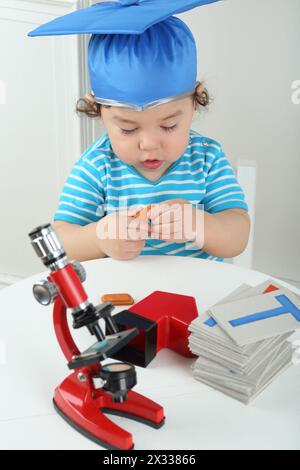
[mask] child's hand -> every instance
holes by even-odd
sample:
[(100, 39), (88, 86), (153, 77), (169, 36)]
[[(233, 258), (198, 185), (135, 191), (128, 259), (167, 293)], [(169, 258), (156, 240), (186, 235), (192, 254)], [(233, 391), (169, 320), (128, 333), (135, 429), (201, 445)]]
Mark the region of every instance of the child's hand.
[(203, 236), (203, 212), (194, 206), (188, 201), (184, 199), (171, 199), (161, 203), (152, 205), (148, 214), (151, 221), (151, 238), (178, 243), (194, 242), (201, 243)]
[(132, 259), (139, 256), (145, 244), (145, 239), (148, 238), (148, 224), (144, 221), (140, 221), (133, 218), (136, 211), (124, 210), (113, 212), (101, 219), (97, 225), (97, 237), (98, 237), (101, 250), (108, 256), (114, 259), (125, 260)]

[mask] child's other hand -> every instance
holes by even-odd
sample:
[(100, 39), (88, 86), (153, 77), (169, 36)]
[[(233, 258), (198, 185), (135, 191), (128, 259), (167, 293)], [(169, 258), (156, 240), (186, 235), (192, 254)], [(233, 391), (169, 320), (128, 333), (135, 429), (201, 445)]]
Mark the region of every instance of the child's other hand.
[(145, 239), (148, 238), (148, 222), (136, 220), (134, 216), (135, 211), (126, 210), (116, 211), (111, 213), (101, 219), (97, 225), (97, 235), (101, 250), (108, 256), (114, 259), (123, 260), (128, 260), (139, 256), (145, 244)]
[(191, 204), (188, 200), (182, 199), (171, 199), (161, 203), (152, 205), (149, 214), (149, 218), (151, 221), (151, 238), (177, 243), (195, 242), (199, 243), (199, 239), (203, 237), (203, 212)]

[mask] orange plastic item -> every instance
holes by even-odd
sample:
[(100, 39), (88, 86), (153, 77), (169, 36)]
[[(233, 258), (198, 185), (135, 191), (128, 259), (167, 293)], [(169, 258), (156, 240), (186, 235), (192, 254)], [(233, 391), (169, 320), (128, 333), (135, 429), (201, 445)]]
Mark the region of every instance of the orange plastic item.
[(134, 300), (131, 295), (130, 295), (126, 293), (119, 293), (115, 294), (107, 294), (102, 296), (101, 298), (101, 302), (111, 302), (114, 306), (123, 305), (130, 305), (134, 304)]
[(148, 211), (152, 210), (151, 209), (151, 204), (149, 204), (149, 205), (143, 208), (136, 213), (134, 217), (136, 219), (138, 219), (142, 221), (146, 221), (146, 223), (149, 219), (148, 215)]

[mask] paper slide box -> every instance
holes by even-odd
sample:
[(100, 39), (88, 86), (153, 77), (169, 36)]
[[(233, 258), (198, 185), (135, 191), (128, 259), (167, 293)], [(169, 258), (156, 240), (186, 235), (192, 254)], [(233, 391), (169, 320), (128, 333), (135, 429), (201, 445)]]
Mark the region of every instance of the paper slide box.
[(300, 300), (298, 296), (287, 289), (283, 288), (261, 295), (259, 295), (245, 299), (214, 306), (209, 310), (209, 314), (215, 319), (218, 324), (233, 340), (237, 345), (242, 346), (298, 329), (300, 326)]

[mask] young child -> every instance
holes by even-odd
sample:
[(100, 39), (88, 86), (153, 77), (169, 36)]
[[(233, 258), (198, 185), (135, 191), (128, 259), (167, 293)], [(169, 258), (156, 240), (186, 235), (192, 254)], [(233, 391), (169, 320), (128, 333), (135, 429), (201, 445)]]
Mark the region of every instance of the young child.
[[(194, 5), (188, 0), (169, 2), (157, 1), (157, 7), (153, 8), (154, 0), (120, 0), (116, 3), (104, 2), (57, 19), (35, 30), (31, 35), (93, 33), (89, 43), (89, 70), (92, 92), (77, 103), (77, 111), (101, 119), (106, 132), (90, 145), (74, 166), (63, 187), (58, 208), (54, 216), (54, 226), (62, 241), (68, 256), (81, 261), (109, 256), (116, 259), (131, 259), (141, 255), (175, 255), (220, 260), (240, 254), (247, 246), (250, 224), (244, 194), (235, 177), (231, 166), (218, 142), (191, 129), (191, 123), (196, 110), (209, 104), (208, 92), (201, 83), (196, 81), (197, 68), (196, 47), (193, 35), (185, 23), (172, 15), (215, 0), (195, 0)], [(138, 208), (151, 206), (148, 223), (136, 216)], [(127, 230), (119, 230), (120, 225)]]

